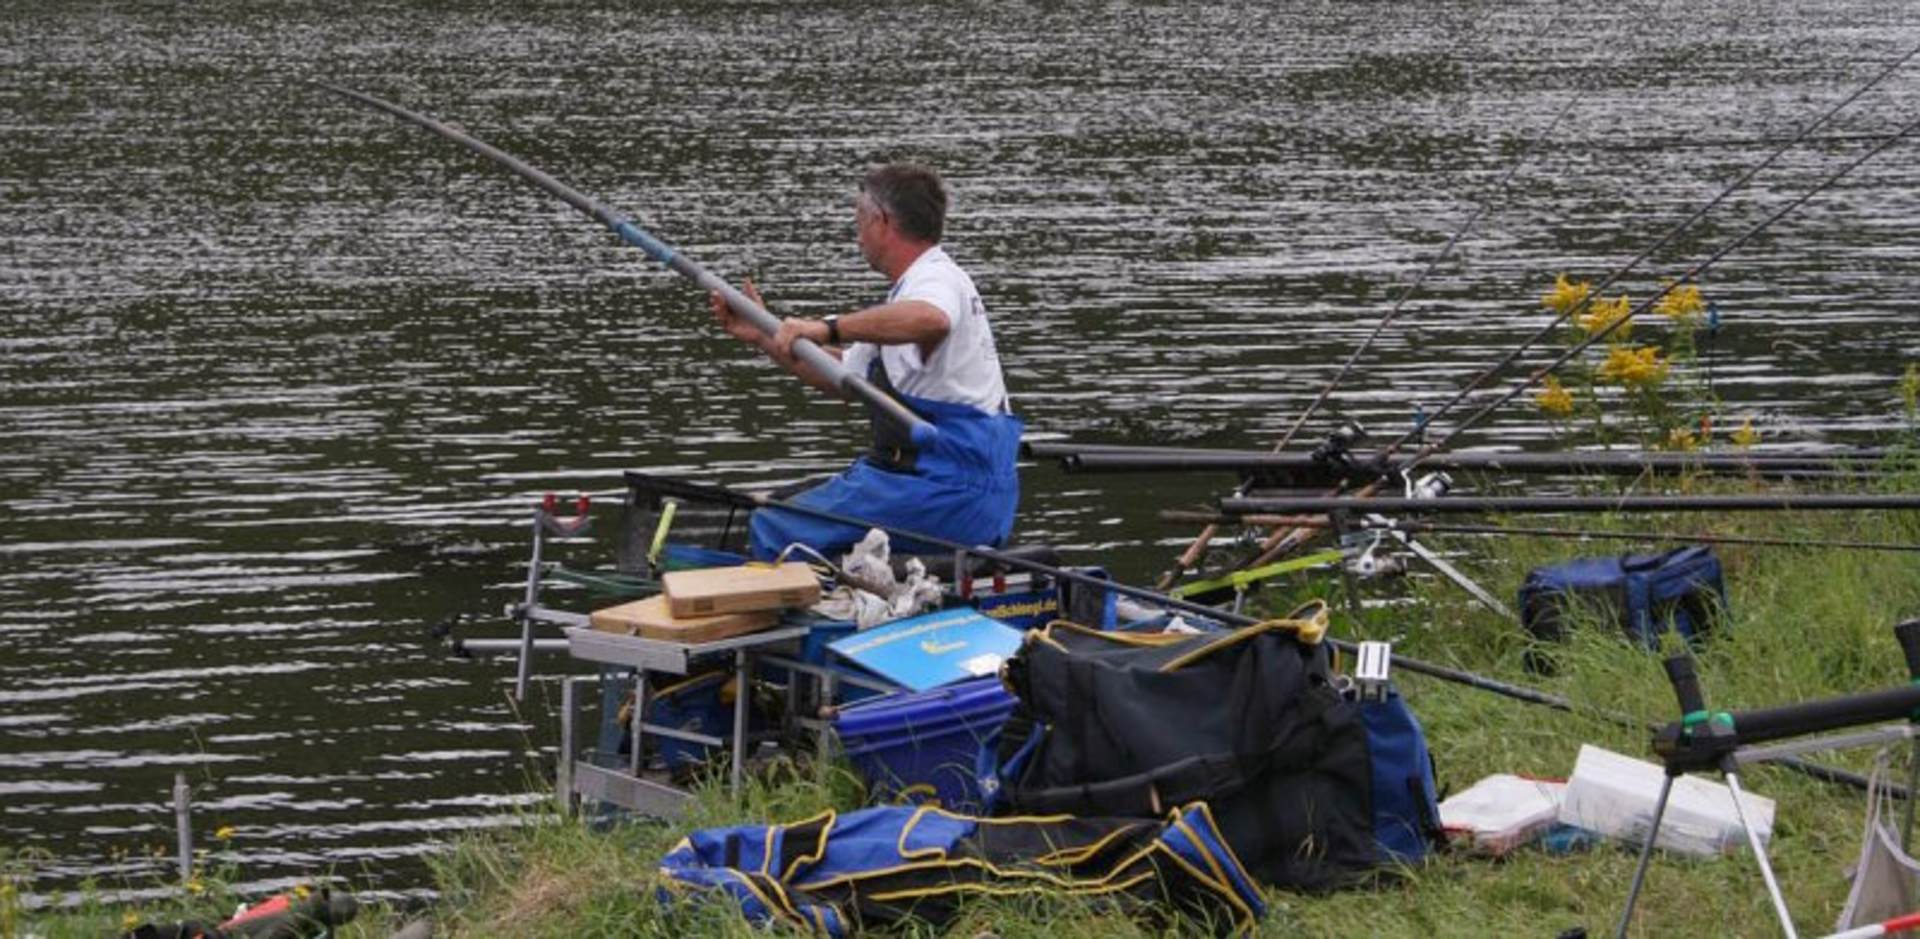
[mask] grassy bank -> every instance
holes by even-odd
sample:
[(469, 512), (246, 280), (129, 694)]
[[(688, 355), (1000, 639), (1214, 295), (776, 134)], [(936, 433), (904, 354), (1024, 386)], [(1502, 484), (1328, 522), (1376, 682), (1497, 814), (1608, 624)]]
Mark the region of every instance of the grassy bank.
[[(589, 826), (538, 813), (508, 833), (459, 839), (435, 864), (438, 934), (462, 936), (745, 936), (756, 933), (721, 903), (662, 907), (653, 900), (654, 863), (683, 832), (696, 827), (801, 818), (828, 807), (847, 809), (860, 805), (860, 786), (844, 769), (831, 765), (781, 762), (766, 769), (737, 803), (715, 787), (704, 788), (691, 817), (680, 823)], [(1920, 555), (1817, 547), (1721, 547), (1731, 604), (1721, 633), (1698, 656), (1709, 702), (1719, 707), (1758, 706), (1905, 683), (1907, 677), (1890, 626), (1920, 612)], [(1259, 934), (1273, 936), (1552, 936), (1578, 924), (1608, 934), (1624, 898), (1635, 859), (1629, 848), (1604, 846), (1559, 856), (1532, 847), (1500, 861), (1447, 853), (1370, 888), (1314, 898), (1275, 891)], [(1515, 626), (1475, 606), (1444, 581), (1420, 576), (1401, 584), (1399, 600), (1355, 618), (1336, 605), (1337, 635), (1394, 640), (1397, 653), (1543, 688), (1592, 707), (1650, 721), (1668, 721), (1677, 711), (1656, 656), (1620, 642), (1617, 631), (1586, 622), (1556, 652), (1561, 667), (1551, 678), (1532, 674), (1522, 664), (1529, 645)], [(1400, 686), (1427, 729), (1443, 788), (1457, 790), (1494, 771), (1565, 777), (1583, 741), (1642, 758), (1649, 755), (1646, 733), (1599, 718), (1559, 712), (1403, 672)], [(1847, 871), (1859, 847), (1865, 795), (1784, 770), (1760, 767), (1746, 774), (1748, 788), (1779, 801), (1772, 858), (1801, 930), (1816, 935), (1829, 929), (1847, 894)], [(1657, 857), (1637, 920), (1636, 935), (1773, 935), (1777, 928), (1752, 860), (1743, 854), (1714, 860)], [(1592, 519), (1579, 524), (1625, 530), (1654, 523), (1666, 531), (1820, 540), (1920, 541), (1920, 521), (1897, 513), (1757, 514)], [(1189, 931), (1194, 924), (1136, 924), (1072, 902), (977, 903), (940, 935), (1125, 936)], [(1439, 540), (1465, 553), (1462, 565), (1501, 597), (1512, 597), (1525, 570), (1539, 563), (1623, 550), (1618, 543), (1535, 538)], [(40, 920), (0, 895), (15, 930), (52, 936), (97, 936), (168, 909), (95, 906)], [(372, 910), (347, 935), (386, 935), (401, 922), (391, 911)], [(1823, 754), (1819, 760), (1863, 772), (1871, 768), (1870, 752)], [(1920, 490), (1911, 477), (1888, 482), (1889, 489)], [(232, 908), (203, 900), (194, 909)]]

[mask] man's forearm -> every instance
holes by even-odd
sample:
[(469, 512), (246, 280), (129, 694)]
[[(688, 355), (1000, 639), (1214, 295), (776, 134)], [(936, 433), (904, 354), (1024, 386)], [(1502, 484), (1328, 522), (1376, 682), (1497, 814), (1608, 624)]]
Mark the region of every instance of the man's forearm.
[(952, 327), (946, 315), (930, 303), (918, 300), (908, 300), (866, 308), (840, 317), (836, 320), (841, 343), (868, 342), (881, 345), (917, 344), (928, 350), (944, 339)]

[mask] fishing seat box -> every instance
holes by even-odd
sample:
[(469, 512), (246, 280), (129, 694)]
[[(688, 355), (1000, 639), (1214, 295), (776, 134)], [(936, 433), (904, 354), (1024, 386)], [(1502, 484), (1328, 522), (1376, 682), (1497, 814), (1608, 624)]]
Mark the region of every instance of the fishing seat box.
[(672, 614), (666, 596), (658, 595), (591, 612), (589, 624), (596, 630), (651, 639), (689, 643), (710, 642), (760, 631), (770, 627), (780, 618), (777, 611), (738, 612), (699, 617), (677, 617)]
[(1580, 559), (1530, 570), (1518, 593), (1523, 626), (1538, 640), (1558, 641), (1566, 637), (1570, 616), (1584, 609), (1612, 616), (1630, 639), (1650, 649), (1658, 649), (1660, 634), (1670, 627), (1690, 643), (1708, 633), (1727, 604), (1721, 564), (1708, 546), (1692, 546), (1655, 554), (1631, 554), (1614, 557)]
[(834, 731), (847, 758), (866, 779), (872, 792), (888, 797), (903, 796), (919, 801), (934, 800), (945, 809), (971, 812), (985, 808), (979, 776), (982, 756), (997, 747), (1001, 729), (1014, 708), (1015, 699), (996, 677), (985, 677), (917, 693), (898, 692), (842, 708), (835, 720)]
[(809, 565), (797, 561), (777, 565), (757, 564), (667, 572), (661, 579), (668, 608), (674, 617), (707, 617), (731, 613), (743, 613), (811, 606), (820, 601), (821, 591), (818, 579)]

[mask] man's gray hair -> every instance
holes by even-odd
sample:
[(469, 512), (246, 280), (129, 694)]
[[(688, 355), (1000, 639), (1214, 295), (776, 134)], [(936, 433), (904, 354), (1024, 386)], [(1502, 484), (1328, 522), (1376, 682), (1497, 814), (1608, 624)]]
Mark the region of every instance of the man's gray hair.
[(861, 190), (875, 205), (893, 218), (897, 226), (908, 235), (933, 244), (942, 239), (949, 200), (947, 190), (938, 173), (930, 167), (919, 163), (900, 162), (881, 165), (869, 171), (863, 180)]

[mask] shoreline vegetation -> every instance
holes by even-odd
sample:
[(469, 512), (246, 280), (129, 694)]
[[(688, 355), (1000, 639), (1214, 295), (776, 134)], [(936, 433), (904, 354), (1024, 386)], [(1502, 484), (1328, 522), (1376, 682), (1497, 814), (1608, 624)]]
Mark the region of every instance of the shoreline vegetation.
[[(434, 919), (436, 936), (762, 936), (725, 901), (662, 904), (656, 897), (658, 859), (689, 829), (798, 819), (828, 808), (858, 808), (863, 788), (845, 766), (802, 759), (767, 762), (737, 802), (720, 785), (703, 784), (688, 818), (668, 823), (567, 820), (547, 807), (528, 809), (517, 827), (454, 838), (431, 862), (437, 901), (424, 910), (369, 906), (339, 936), (387, 936), (419, 916)], [(1716, 709), (1758, 707), (1906, 684), (1908, 677), (1891, 627), (1920, 612), (1920, 553), (1735, 545), (1715, 549), (1725, 566), (1729, 606), (1714, 637), (1695, 650), (1709, 704)], [(1269, 911), (1258, 936), (1554, 936), (1575, 927), (1611, 935), (1636, 861), (1633, 845), (1604, 843), (1556, 855), (1535, 844), (1499, 860), (1451, 850), (1362, 887), (1319, 897), (1268, 890)], [(1551, 691), (1591, 708), (1663, 723), (1678, 713), (1658, 655), (1624, 643), (1617, 629), (1585, 616), (1567, 642), (1544, 648), (1437, 577), (1418, 576), (1361, 588), (1373, 603), (1356, 619), (1331, 577), (1266, 594), (1262, 607), (1278, 611), (1311, 594), (1333, 599), (1335, 636), (1392, 640), (1397, 653)], [(1458, 792), (1491, 772), (1566, 777), (1582, 742), (1650, 760), (1649, 734), (1590, 715), (1555, 711), (1403, 672), (1395, 680), (1427, 731), (1443, 792)], [(1742, 771), (1747, 788), (1779, 802), (1775, 833), (1769, 852), (1799, 930), (1818, 935), (1830, 929), (1848, 894), (1848, 873), (1860, 849), (1866, 793), (1761, 765)], [(180, 885), (91, 883), (74, 907), (31, 909), (24, 898), (33, 858), (0, 854), (0, 936), (112, 936), (142, 922), (226, 915), (240, 901), (226, 885), (242, 872), (212, 869), (201, 876), (199, 895), (181, 895)], [(1742, 851), (1708, 861), (1658, 854), (1635, 918), (1633, 935), (1774, 935), (1778, 928), (1753, 859)], [(1920, 543), (1920, 513), (1780, 512), (1583, 517), (1581, 527), (1608, 531)], [(1077, 900), (1026, 898), (972, 902), (947, 929), (906, 928), (904, 935), (1039, 937), (1186, 935), (1204, 931), (1198, 922), (1135, 922)], [(1511, 598), (1529, 568), (1574, 557), (1621, 553), (1621, 543), (1556, 537), (1431, 538), (1499, 597)], [(1913, 454), (1903, 451), (1847, 491), (1920, 491)], [(1751, 492), (1756, 483), (1664, 475), (1631, 483), (1632, 491)], [(172, 886), (175, 899), (116, 904), (104, 899), (112, 889)], [(1815, 760), (1865, 774), (1874, 767), (1871, 750), (1818, 753)], [(1527, 670), (1528, 652), (1550, 653), (1559, 666), (1550, 676)]]

